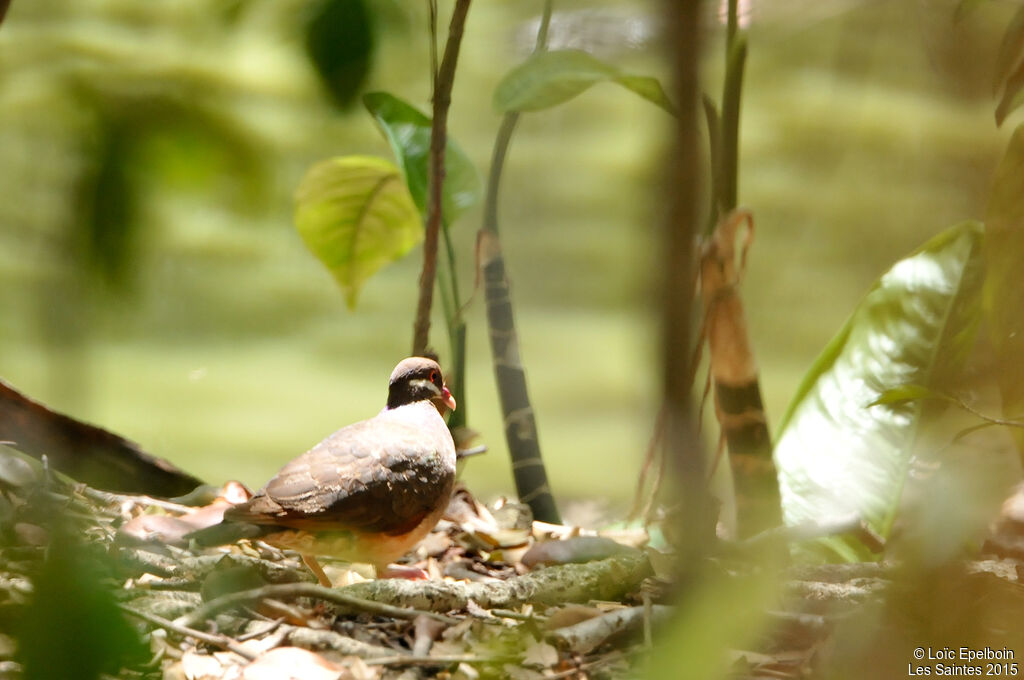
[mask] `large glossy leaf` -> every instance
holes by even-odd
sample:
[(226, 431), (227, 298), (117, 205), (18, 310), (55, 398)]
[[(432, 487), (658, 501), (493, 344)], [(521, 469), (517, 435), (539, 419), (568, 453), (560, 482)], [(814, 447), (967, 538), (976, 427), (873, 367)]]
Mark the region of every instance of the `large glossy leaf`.
[[(930, 420), (937, 415), (935, 401), (879, 399), (894, 387), (911, 384), (941, 391), (953, 389), (973, 341), (978, 320), (984, 269), (982, 254), (983, 229), (979, 223), (967, 222), (947, 230), (884, 274), (810, 369), (781, 424), (776, 452), (785, 521), (789, 525), (857, 515), (882, 537), (889, 535), (912, 457), (928, 440)], [(820, 541), (830, 559), (858, 560), (869, 555), (854, 537), (833, 537)]]
[[(1024, 274), (1021, 267), (1024, 262), (1024, 125), (1017, 128), (1010, 142), (1008, 149), (997, 170), (986, 214), (986, 259), (989, 272), (985, 298), (995, 362), (999, 369), (997, 374), (1002, 400), (1003, 415), (1007, 418), (1019, 418), (1024, 415), (1024, 315)], [(1024, 457), (1024, 431), (1015, 428), (1012, 433), (1019, 450)]]
[(296, 192), (295, 224), (308, 248), (323, 262), (344, 290), (349, 308), (354, 307), (361, 285), (380, 268), (402, 256), (422, 238), (422, 221), (398, 167), (388, 161), (373, 157), (351, 156), (331, 159), (316, 164), (307, 172)]
[(675, 109), (656, 78), (627, 74), (581, 50), (568, 49), (533, 53), (525, 62), (514, 68), (504, 77), (495, 90), (493, 101), (496, 109), (503, 112), (518, 111), (537, 111), (555, 106), (573, 98), (599, 82), (615, 82), (673, 114)]
[[(409, 190), (422, 214), (426, 211), (429, 172), (428, 168), (431, 131), (431, 119), (406, 102), (388, 93), (382, 92), (372, 92), (363, 97), (364, 104), (376, 121), (389, 144), (405, 175)], [(446, 174), (443, 189), (443, 207), (442, 214), (446, 224), (454, 222), (462, 213), (480, 200), (482, 189), (480, 179), (475, 167), (466, 155), (449, 135), (447, 143), (445, 164)]]

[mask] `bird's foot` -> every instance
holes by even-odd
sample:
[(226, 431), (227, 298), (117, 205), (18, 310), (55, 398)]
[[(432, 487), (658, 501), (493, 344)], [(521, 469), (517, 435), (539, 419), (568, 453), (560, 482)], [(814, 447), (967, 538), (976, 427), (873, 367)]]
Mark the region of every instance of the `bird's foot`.
[(378, 578), (382, 579), (399, 578), (410, 580), (429, 580), (429, 574), (421, 568), (404, 565), (390, 564), (385, 567), (378, 570)]
[(301, 558), (303, 562), (310, 570), (317, 579), (318, 583), (322, 586), (329, 588), (333, 587), (333, 585), (329, 577), (328, 577), (319, 563), (313, 555), (301, 554)]

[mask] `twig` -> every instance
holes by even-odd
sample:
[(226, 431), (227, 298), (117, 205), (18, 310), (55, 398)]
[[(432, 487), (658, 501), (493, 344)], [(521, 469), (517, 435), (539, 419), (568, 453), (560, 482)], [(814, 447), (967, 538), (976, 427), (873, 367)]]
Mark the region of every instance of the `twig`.
[(461, 663), (478, 664), (492, 664), (505, 663), (518, 660), (518, 657), (510, 655), (499, 655), (488, 657), (469, 655), (432, 656), (398, 655), (389, 657), (382, 657), (363, 660), (368, 665), (415, 665), (419, 666), (448, 665)]
[(206, 643), (232, 652), (250, 661), (255, 659), (256, 655), (249, 651), (227, 636), (220, 634), (206, 633), (156, 615), (134, 609), (122, 604), (118, 606), (128, 614), (162, 628)]
[(424, 615), (449, 624), (458, 623), (457, 619), (433, 612), (395, 606), (356, 597), (346, 594), (339, 589), (333, 589), (310, 583), (294, 583), (290, 584), (278, 584), (232, 593), (212, 600), (187, 615), (181, 617), (175, 622), (181, 625), (191, 626), (208, 619), (221, 612), (254, 601), (271, 598), (310, 597), (342, 605), (357, 611), (403, 619), (412, 619), (419, 615)]
[(639, 475), (635, 492), (633, 505), (627, 517), (627, 521), (632, 521), (640, 517), (641, 510), (648, 507), (644, 500), (644, 491), (651, 468), (658, 451), (664, 426), (665, 410), (663, 406), (659, 411), (655, 424), (653, 433), (649, 441), (648, 445)]
[(414, 326), (413, 355), (421, 355), (426, 351), (429, 339), (430, 318), (436, 274), (438, 242), (442, 219), (442, 192), (445, 170), (446, 125), (457, 61), (470, 0), (457, 0), (453, 12), (444, 54), (435, 80), (430, 150), (430, 188), (424, 244), (424, 258), (420, 281), (419, 298)]
[(605, 655), (600, 658), (578, 664), (576, 667), (563, 671), (549, 675), (544, 675), (544, 680), (558, 680), (575, 676), (599, 666), (621, 660), (623, 658), (621, 653), (614, 653)]
[(653, 629), (654, 606), (649, 593), (644, 592), (642, 597), (643, 609), (643, 636), (645, 648), (652, 649), (653, 645)]
[(276, 618), (268, 623), (268, 625), (264, 628), (251, 631), (237, 638), (237, 642), (242, 642), (268, 634), (279, 628), (285, 619), (283, 618)]
[(638, 606), (615, 610), (599, 616), (568, 626), (550, 631), (548, 637), (563, 646), (577, 652), (586, 653), (596, 648), (611, 636), (629, 631), (651, 623), (656, 624), (668, 619), (675, 610), (671, 607), (655, 604), (651, 609), (649, 623), (647, 620), (646, 606)]
[(485, 445), (481, 445), (465, 449), (460, 449), (455, 452), (458, 459), (462, 459), (486, 453), (489, 448)]
[(74, 486), (76, 491), (93, 500), (104, 503), (120, 503), (129, 502), (156, 507), (182, 514), (194, 511), (194, 507), (188, 506), (143, 495), (133, 495), (116, 493), (99, 490), (84, 484)]
[(530, 622), (543, 622), (548, 620), (548, 617), (540, 614), (526, 614), (512, 610), (500, 608), (494, 608), (489, 611), (496, 617), (512, 619)]

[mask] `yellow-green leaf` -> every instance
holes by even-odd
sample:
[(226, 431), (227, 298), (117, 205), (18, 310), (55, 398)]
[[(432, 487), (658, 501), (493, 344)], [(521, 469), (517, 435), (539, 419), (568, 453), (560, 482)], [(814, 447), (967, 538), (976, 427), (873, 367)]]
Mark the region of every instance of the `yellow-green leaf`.
[(359, 290), (366, 280), (382, 267), (400, 258), (422, 239), (423, 229), (419, 214), (399, 169), (388, 161), (374, 157), (350, 156), (330, 159), (314, 165), (301, 181), (295, 196), (295, 224), (306, 245), (328, 269), (343, 289), (349, 308), (355, 307)]

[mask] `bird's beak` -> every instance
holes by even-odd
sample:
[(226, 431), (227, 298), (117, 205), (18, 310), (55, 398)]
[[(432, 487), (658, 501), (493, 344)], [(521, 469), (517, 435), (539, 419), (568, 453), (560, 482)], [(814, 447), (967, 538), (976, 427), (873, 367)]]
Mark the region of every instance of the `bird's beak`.
[(444, 386), (442, 395), (441, 400), (449, 410), (454, 411), (456, 410), (456, 402), (454, 398), (447, 387), (448, 386)]

